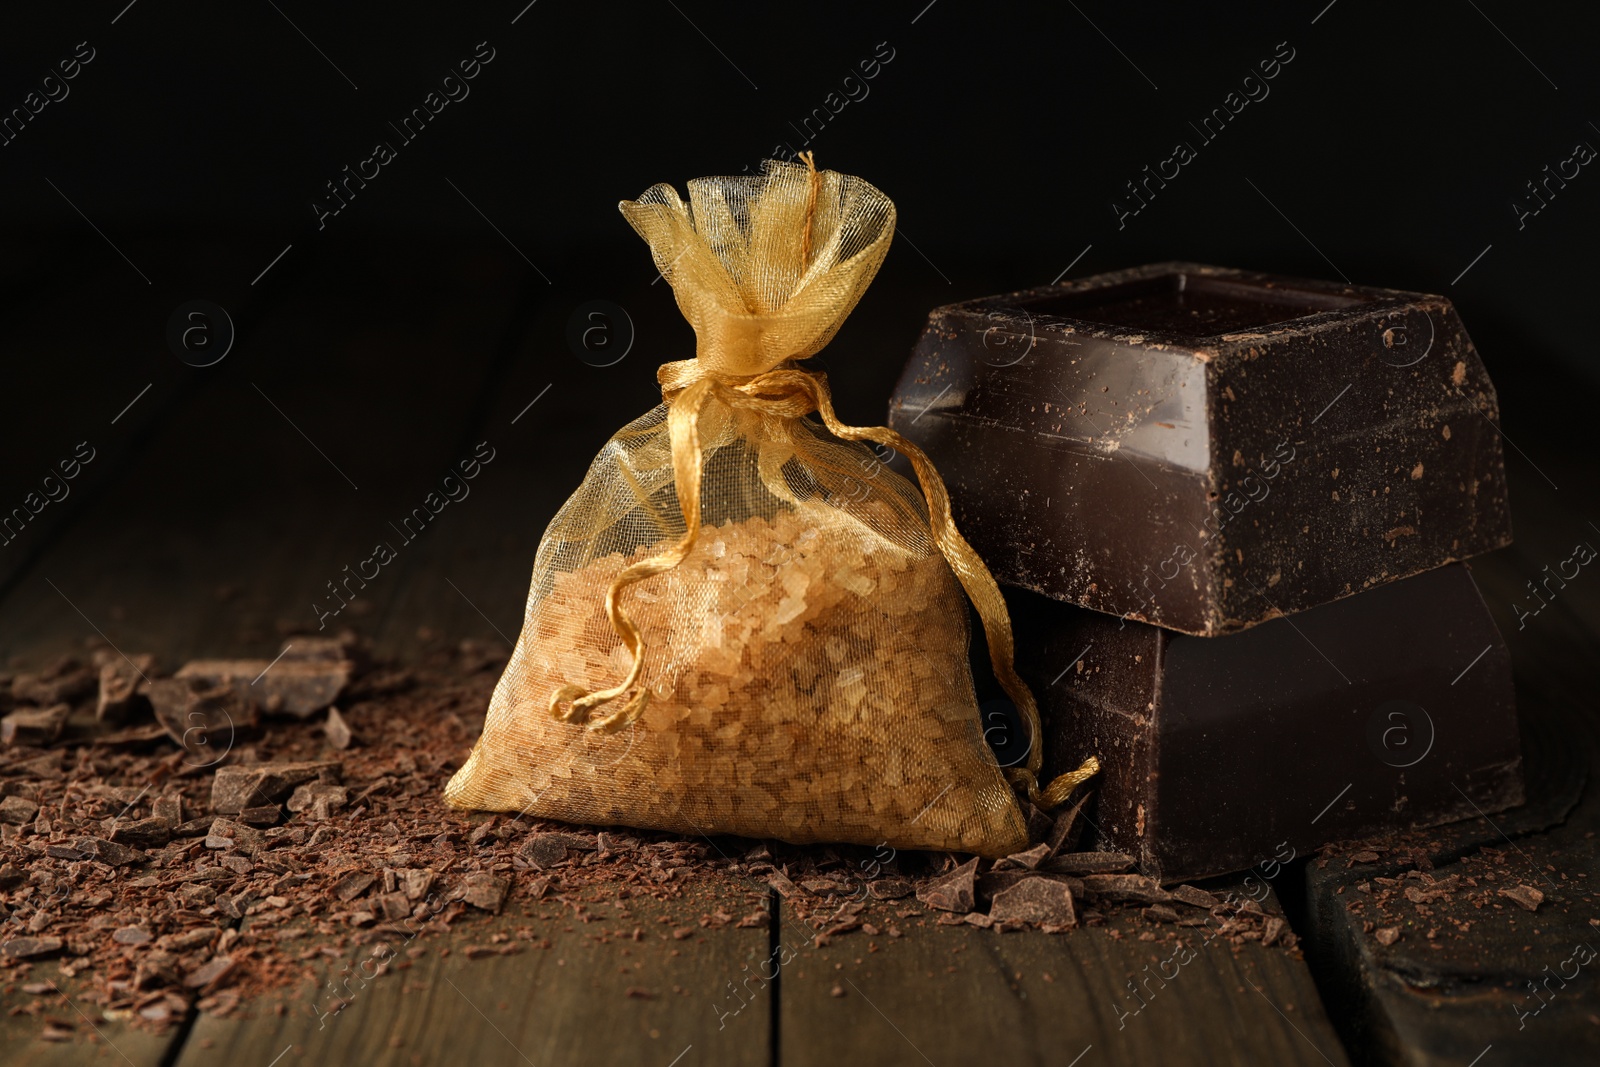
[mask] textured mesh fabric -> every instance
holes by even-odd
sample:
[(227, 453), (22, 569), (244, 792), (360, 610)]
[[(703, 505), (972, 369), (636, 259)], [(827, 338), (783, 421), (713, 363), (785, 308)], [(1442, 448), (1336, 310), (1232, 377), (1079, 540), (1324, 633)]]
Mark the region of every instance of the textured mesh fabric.
[[(663, 366), (664, 403), (614, 434), (545, 533), (535, 559), (524, 627), (490, 704), (481, 739), (445, 793), (451, 804), (581, 822), (810, 842), (833, 841), (1006, 854), (1026, 845), (1025, 823), (1011, 788), (984, 741), (967, 657), (969, 637), (964, 590), (932, 536), (925, 496), (863, 443), (838, 438), (805, 414), (816, 407), (812, 374), (790, 364), (823, 348), (870, 283), (894, 233), (894, 205), (860, 179), (771, 161), (763, 175), (691, 181), (688, 205), (663, 184), (620, 208), (645, 239), (697, 336), (696, 359)], [(821, 407), (834, 426), (823, 382)]]

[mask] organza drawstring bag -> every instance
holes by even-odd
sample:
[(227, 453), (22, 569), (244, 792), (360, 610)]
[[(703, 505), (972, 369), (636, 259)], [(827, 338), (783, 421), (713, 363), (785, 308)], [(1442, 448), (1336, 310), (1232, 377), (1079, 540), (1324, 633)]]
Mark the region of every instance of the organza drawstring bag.
[[(645, 240), (697, 337), (696, 356), (659, 367), (664, 402), (614, 434), (549, 526), (537, 550), (522, 633), (491, 701), (481, 738), (445, 794), (458, 807), (519, 812), (573, 822), (808, 842), (841, 842), (1004, 855), (1027, 846), (1025, 820), (1013, 786), (1042, 807), (1054, 806), (1098, 768), (1093, 760), (1040, 790), (1037, 705), (1013, 669), (1010, 621), (993, 578), (952, 524), (946, 490), (926, 456), (889, 429), (847, 427), (835, 418), (825, 375), (797, 363), (823, 349), (862, 295), (885, 257), (896, 223), (892, 201), (864, 180), (815, 168), (769, 160), (762, 174), (692, 180), (687, 204), (665, 183), (619, 208)], [(1003, 771), (984, 741), (968, 658), (969, 633), (963, 587), (985, 625), (995, 673), (1034, 738), (1024, 765)], [(888, 468), (864, 441), (898, 451), (910, 459), (921, 489)]]

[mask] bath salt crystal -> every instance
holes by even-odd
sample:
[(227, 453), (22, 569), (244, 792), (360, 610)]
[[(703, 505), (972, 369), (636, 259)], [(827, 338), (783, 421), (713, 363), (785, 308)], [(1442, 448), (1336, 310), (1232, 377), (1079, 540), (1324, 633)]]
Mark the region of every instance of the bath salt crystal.
[[(474, 757), (502, 788), (504, 809), (571, 821), (699, 832), (705, 830), (794, 841), (899, 842), (899, 847), (971, 848), (986, 835), (1013, 850), (1026, 844), (1009, 820), (1010, 791), (982, 739), (968, 668), (941, 672), (929, 650), (965, 651), (969, 642), (963, 593), (942, 557), (911, 560), (900, 550), (861, 551), (851, 573), (870, 591), (892, 575), (925, 571), (923, 599), (892, 615), (880, 596), (866, 596), (828, 576), (836, 541), (853, 542), (848, 530), (802, 530), (794, 513), (780, 512), (769, 520), (708, 527), (700, 542), (670, 574), (648, 579), (624, 593), (622, 601), (651, 652), (643, 675), (653, 695), (627, 742), (602, 758), (585, 755), (584, 726), (552, 720), (544, 708), (552, 690), (571, 680), (603, 685), (624, 671), (630, 658), (606, 620), (602, 595), (613, 576), (652, 549), (604, 555), (558, 580), (530, 612), (531, 632), (556, 635), (568, 650), (529, 663), (515, 683), (515, 714), (501, 724), (496, 749), (480, 746)], [(754, 574), (777, 549), (803, 541), (811, 548), (792, 556), (766, 583), (738, 581), (739, 573)], [(538, 790), (519, 783), (528, 765), (550, 769), (549, 784)], [(709, 610), (690, 620), (680, 618), (685, 600), (700, 602), (704, 590)], [(945, 732), (946, 715), (972, 728)], [(803, 585), (813, 596), (806, 600), (785, 593)]]

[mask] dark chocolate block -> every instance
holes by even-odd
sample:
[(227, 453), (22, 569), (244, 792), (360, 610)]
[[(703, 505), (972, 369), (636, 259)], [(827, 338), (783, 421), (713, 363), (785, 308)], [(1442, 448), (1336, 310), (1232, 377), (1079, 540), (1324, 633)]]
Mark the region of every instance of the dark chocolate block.
[(1163, 264), (935, 309), (891, 402), (889, 423), (928, 452), (949, 487), (959, 527), (1001, 581), (1094, 609), (1199, 635), (1229, 633), (1508, 544), (1510, 528), (1494, 389), (1450, 302), (1443, 297), (1299, 280), (1186, 264)]
[(1008, 592), (1019, 639), (1018, 666), (1040, 700), (1047, 755), (1098, 756), (1102, 765), (1095, 818), (1102, 848), (1133, 854), (1144, 873), (1167, 883), (1243, 870), (1293, 851), (1302, 856), (1329, 841), (1500, 811), (1522, 802), (1521, 758), (1509, 654), (1466, 566), (1457, 563), (1229, 636), (1198, 638), (1077, 608), (1021, 591)]

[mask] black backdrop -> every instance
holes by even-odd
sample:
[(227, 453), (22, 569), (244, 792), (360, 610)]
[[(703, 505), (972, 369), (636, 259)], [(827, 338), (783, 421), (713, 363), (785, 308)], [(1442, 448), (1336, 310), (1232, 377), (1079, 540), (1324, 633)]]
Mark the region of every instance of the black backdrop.
[[(881, 422), (888, 392), (927, 312), (934, 304), (1157, 260), (1184, 259), (1448, 294), (1457, 304), (1506, 400), (1507, 427), (1534, 427), (1554, 410), (1581, 415), (1600, 374), (1593, 344), (1590, 252), (1600, 215), (1600, 176), (1585, 162), (1599, 144), (1593, 10), (1570, 4), (1461, 0), (1136, 5), (1086, 1), (1031, 6), (951, 0), (775, 6), (695, 0), (440, 4), (100, 0), (7, 14), (0, 38), (0, 225), (6, 411), (0, 492), (18, 498), (74, 443), (147, 384), (145, 434), (195, 390), (307, 391), (295, 413), (314, 439), (335, 420), (369, 434), (352, 474), (414, 496), (436, 473), (385, 466), (395, 435), (427, 418), (436, 383), (501, 359), (505, 388), (526, 395), (556, 383), (541, 415), (560, 431), (531, 445), (549, 453), (534, 532), (608, 433), (655, 401), (654, 364), (690, 355), (692, 338), (615, 203), (659, 182), (754, 168), (777, 147), (815, 149), (820, 165), (865, 176), (897, 201), (902, 228), (878, 283), (825, 356), (845, 419)], [(398, 416), (355, 391), (313, 388), (350, 355), (314, 330), (284, 327), (332, 304), (360, 317), (403, 289), (396, 336), (440, 294), (406, 284), (406, 265), (451, 262), (464, 248), (505, 261), (484, 283), (515, 289), (520, 341), (368, 353)], [(624, 307), (636, 331), (628, 359), (605, 369), (580, 362), (564, 336), (574, 308), (596, 298)], [(175, 308), (198, 298), (227, 310), (238, 336), (223, 362), (201, 369), (180, 362), (166, 336)], [(292, 434), (229, 434), (225, 419), (197, 451), (228, 450), (248, 478), (304, 446)], [(437, 111), (408, 140), (396, 127), (433, 92)], [(368, 167), (339, 211), (326, 186)], [(367, 165), (380, 140), (395, 158)], [(455, 289), (479, 284), (469, 265)]]

